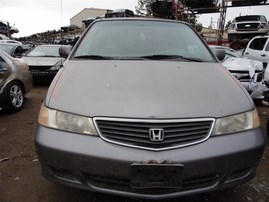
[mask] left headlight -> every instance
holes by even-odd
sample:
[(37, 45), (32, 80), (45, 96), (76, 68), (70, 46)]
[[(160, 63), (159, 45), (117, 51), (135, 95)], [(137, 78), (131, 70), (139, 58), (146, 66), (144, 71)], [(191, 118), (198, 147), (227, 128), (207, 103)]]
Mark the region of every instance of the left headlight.
[(89, 135), (93, 135), (97, 136), (97, 132), (93, 123), (92, 119), (87, 117), (77, 115), (60, 111), (48, 108), (42, 104), (39, 114), (38, 119), (39, 124), (43, 125), (43, 126), (60, 130), (71, 132), (84, 134)]
[(243, 113), (230, 116), (222, 118), (217, 119), (213, 130), (213, 135), (220, 135), (234, 133), (238, 132), (252, 129), (260, 127), (260, 122), (258, 113), (256, 109), (254, 110)]
[(59, 70), (63, 65), (63, 61), (61, 60), (59, 61), (55, 64), (55, 65), (50, 68), (50, 70), (53, 70), (51, 71), (55, 70)]

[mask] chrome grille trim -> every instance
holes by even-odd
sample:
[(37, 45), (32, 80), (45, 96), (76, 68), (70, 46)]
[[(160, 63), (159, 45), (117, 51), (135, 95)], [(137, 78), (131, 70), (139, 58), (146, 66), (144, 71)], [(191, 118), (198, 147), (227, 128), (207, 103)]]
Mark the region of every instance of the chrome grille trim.
[[(260, 23), (254, 22), (250, 22), (252, 23), (238, 23), (237, 26), (237, 30), (240, 31), (254, 31), (259, 30), (260, 26)], [(247, 28), (246, 25), (249, 25)]]
[[(102, 139), (108, 142), (123, 146), (148, 150), (155, 151), (160, 151), (184, 147), (189, 146), (203, 142), (207, 140), (210, 136), (212, 132), (215, 122), (214, 118), (181, 119), (137, 119), (96, 117), (93, 118), (94, 124), (99, 135)], [(151, 142), (149, 136), (144, 134), (148, 134), (150, 128), (165, 128), (165, 141), (159, 142)], [(130, 131), (128, 127), (121, 127), (126, 124), (129, 125), (134, 125)], [(180, 138), (184, 136), (181, 141), (176, 142), (173, 138), (178, 137)], [(191, 127), (195, 124), (194, 133), (193, 129), (183, 128), (185, 126)], [(183, 130), (184, 134), (178, 134), (174, 135), (174, 133), (182, 132)], [(99, 127), (102, 123), (106, 122), (106, 124), (100, 127)], [(173, 128), (174, 126), (180, 129), (174, 130)], [(128, 134), (124, 131), (124, 129), (128, 129)], [(141, 126), (147, 128), (145, 129), (138, 128)], [(115, 128), (117, 132), (112, 132)], [(110, 131), (112, 127), (112, 131)], [(104, 136), (104, 132), (106, 133)]]

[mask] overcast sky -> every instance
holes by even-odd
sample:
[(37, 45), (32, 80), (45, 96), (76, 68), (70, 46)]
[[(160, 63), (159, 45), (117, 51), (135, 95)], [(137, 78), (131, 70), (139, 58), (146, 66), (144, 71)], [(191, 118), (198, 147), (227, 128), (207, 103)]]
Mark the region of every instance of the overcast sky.
[[(28, 36), (37, 33), (44, 32), (48, 30), (58, 30), (60, 27), (69, 25), (71, 18), (85, 8), (95, 8), (110, 9), (112, 10), (122, 8), (127, 8), (135, 11), (135, 7), (137, 4), (137, 0), (0, 0), (0, 21), (8, 21), (11, 26), (15, 25), (15, 27), (19, 29), (19, 33), (12, 36), (17, 37)], [(245, 15), (256, 14), (265, 15), (269, 21), (269, 6), (256, 6), (254, 7), (229, 8), (227, 12), (226, 21), (231, 20), (240, 14)], [(209, 27), (212, 18), (213, 27), (217, 27), (217, 22), (219, 17), (219, 13), (217, 14), (204, 14), (199, 16), (198, 21), (204, 25), (202, 26)]]

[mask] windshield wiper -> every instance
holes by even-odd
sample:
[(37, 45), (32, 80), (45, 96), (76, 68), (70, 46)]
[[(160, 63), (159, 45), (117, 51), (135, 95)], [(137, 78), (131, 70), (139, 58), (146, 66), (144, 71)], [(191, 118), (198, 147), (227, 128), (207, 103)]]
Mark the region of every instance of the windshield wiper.
[(61, 56), (49, 55), (43, 55), (41, 56), (39, 57), (59, 57)]
[(114, 59), (114, 58), (106, 56), (96, 55), (79, 55), (81, 56), (77, 56), (73, 58), (80, 59), (86, 59), (101, 60), (109, 60)]
[(203, 60), (196, 58), (192, 58), (186, 57), (179, 55), (170, 55), (160, 54), (156, 54), (158, 55), (153, 55), (141, 56), (141, 58), (156, 60), (171, 59), (177, 59), (190, 61), (199, 62), (204, 62)]

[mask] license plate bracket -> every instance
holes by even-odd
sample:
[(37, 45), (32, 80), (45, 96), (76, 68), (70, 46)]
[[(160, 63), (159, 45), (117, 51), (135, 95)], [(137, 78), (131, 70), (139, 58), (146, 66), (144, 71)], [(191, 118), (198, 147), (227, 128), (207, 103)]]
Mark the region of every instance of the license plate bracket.
[(183, 165), (179, 164), (145, 164), (135, 163), (131, 165), (131, 187), (134, 188), (180, 188), (182, 185), (182, 183)]

